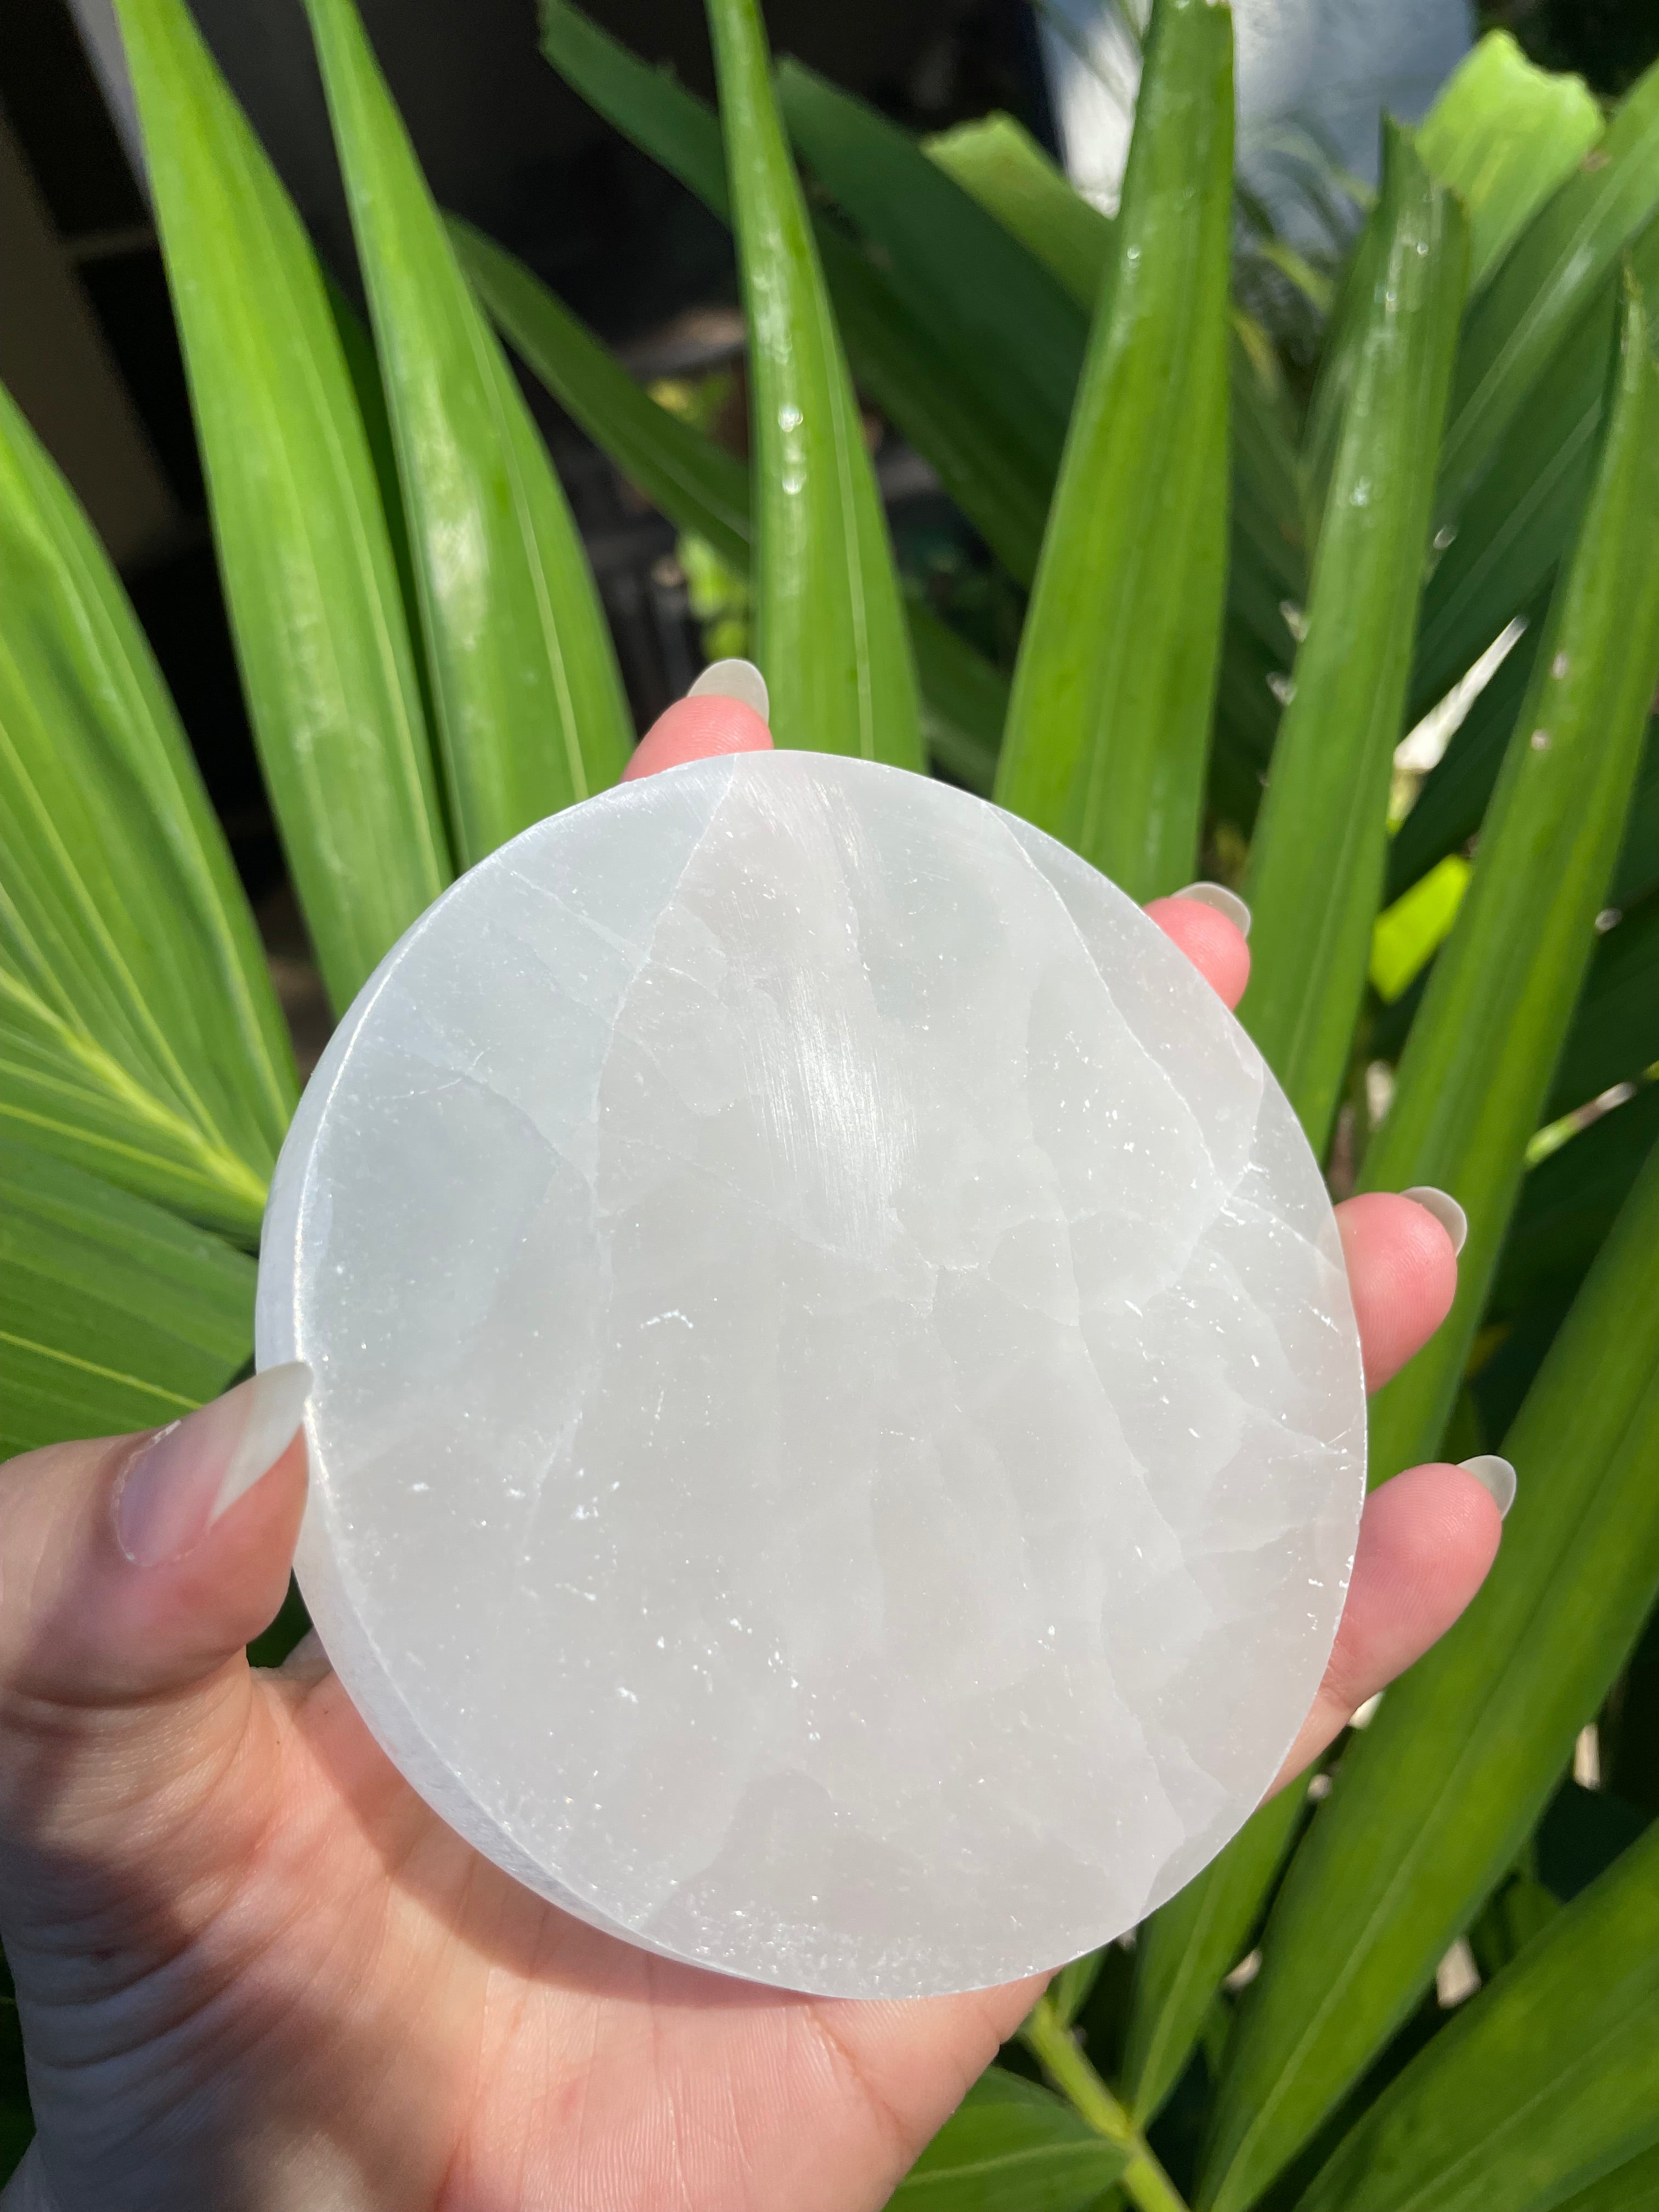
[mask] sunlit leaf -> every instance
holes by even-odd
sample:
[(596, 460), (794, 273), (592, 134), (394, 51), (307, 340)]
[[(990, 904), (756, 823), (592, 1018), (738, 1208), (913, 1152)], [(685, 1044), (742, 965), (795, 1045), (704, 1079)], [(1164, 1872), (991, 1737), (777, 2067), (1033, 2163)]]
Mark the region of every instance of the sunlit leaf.
[(1404, 133), (1389, 126), (1382, 191), (1343, 314), (1346, 334), (1328, 372), (1346, 391), (1340, 407), (1317, 400), (1310, 438), (1321, 442), (1320, 416), (1334, 415), (1326, 504), (1316, 550), (1305, 629), (1254, 841), (1247, 893), (1254, 915), (1252, 978), (1240, 1014), (1287, 1091), (1316, 1151), (1329, 1136), (1364, 987), (1387, 857), (1387, 799), (1402, 723), (1427, 538), (1438, 428), (1443, 416), (1463, 292), (1464, 223), (1453, 197), (1429, 177)]
[(1123, 197), (1019, 653), (998, 779), (998, 801), (1068, 842), (1138, 898), (1176, 889), (1194, 874), (1225, 583), (1225, 490), (1233, 100), (1231, 10), (1200, 0), (1161, 0), (1153, 15)]
[(0, 1133), (0, 1456), (68, 1437), (121, 1433), (168, 1423), (222, 1389), (251, 1356), (255, 1266), (246, 1255), (161, 1209), (10, 1136)]
[(370, 455), (314, 255), (296, 216), (179, 0), (120, 0), (118, 9), (144, 133), (149, 177), (181, 338), (213, 517), (215, 540), (256, 742), (298, 895), (332, 1001), (343, 1008), (391, 944), (443, 889), (452, 872), (404, 607)]
[(1567, 180), (1603, 132), (1603, 116), (1581, 77), (1540, 70), (1528, 59), (1509, 31), (1494, 30), (1479, 42), (1444, 84), (1417, 133), (1419, 150), (1431, 173), (1461, 194), (1471, 217), (1470, 291), (1477, 294), (1534, 216)]
[(350, 0), (307, 0), (374, 325), (421, 599), (431, 686), (459, 859), (469, 866), (537, 820), (615, 781), (626, 762), (633, 732), (607, 625), (569, 508), (512, 373), (468, 289)]
[(250, 1240), (257, 1234), (267, 1182), (295, 1096), (293, 1060), (247, 906), (164, 684), (101, 547), (56, 470), (5, 393), (0, 392), (0, 1112), (14, 1133), (128, 1188)]
[(1386, 1003), (1398, 999), (1434, 955), (1452, 929), (1469, 878), (1469, 866), (1459, 854), (1449, 854), (1382, 913), (1374, 926), (1370, 967), (1370, 981)]

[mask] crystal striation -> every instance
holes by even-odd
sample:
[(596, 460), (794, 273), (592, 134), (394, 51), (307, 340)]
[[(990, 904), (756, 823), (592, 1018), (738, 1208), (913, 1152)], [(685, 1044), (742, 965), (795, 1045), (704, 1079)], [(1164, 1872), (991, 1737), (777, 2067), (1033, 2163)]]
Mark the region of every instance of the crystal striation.
[(1363, 1492), (1364, 1412), (1358, 1341), (1334, 1223), (1316, 1164), (1261, 1057), (1198, 973), (1125, 896), (1060, 845), (969, 795), (894, 769), (782, 751), (707, 760), (622, 787), (532, 828), (459, 881), (393, 948), (330, 1043), (283, 1152), (266, 1225), (258, 1305), (260, 1363), (305, 1357), (317, 1370), (300, 1580), (328, 1653), (368, 1724), (416, 1790), (489, 1857), (580, 1917), (671, 1956), (798, 1990), (882, 1997), (962, 1990), (1053, 1966), (1122, 1931), (1200, 1870), (1258, 1802), (1312, 1699), (1340, 1613)]

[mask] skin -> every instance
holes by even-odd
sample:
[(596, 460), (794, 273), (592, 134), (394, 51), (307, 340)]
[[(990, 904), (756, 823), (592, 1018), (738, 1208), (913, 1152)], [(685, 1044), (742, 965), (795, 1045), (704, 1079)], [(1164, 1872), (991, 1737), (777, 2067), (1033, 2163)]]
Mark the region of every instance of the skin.
[[(412, 1795), (361, 1724), (313, 1638), (277, 1672), (250, 1671), (242, 1647), (272, 1620), (284, 1594), (306, 1488), (300, 1441), (179, 1559), (141, 1569), (117, 1545), (112, 1498), (143, 1437), (58, 1444), (0, 1470), (0, 1930), (15, 1972), (40, 2137), (0, 2203), (9, 2212), (145, 2212), (184, 2206), (267, 2212), (856, 2212), (877, 2207), (1040, 1994), (1042, 1978), (951, 1998), (905, 2002), (825, 2001), (745, 1984), (654, 1959), (568, 1918), (483, 1861)], [(1498, 1548), (1500, 1519), (1489, 1493), (1456, 1467), (1431, 1464), (1397, 1476), (1369, 1500), (1346, 1608), (1325, 1682), (1276, 1785), (1304, 1769), (1362, 1703), (1427, 1649), (1473, 1598)], [(1452, 1303), (1456, 1259), (1440, 1223), (1406, 1198), (1369, 1194), (1338, 1209), (1370, 1386), (1382, 1383), (1425, 1343)], [(763, 722), (736, 702), (706, 697), (672, 708), (641, 743), (630, 775), (771, 742)], [(1244, 988), (1249, 953), (1233, 924), (1197, 902), (1161, 899), (1148, 911), (1231, 1005)]]

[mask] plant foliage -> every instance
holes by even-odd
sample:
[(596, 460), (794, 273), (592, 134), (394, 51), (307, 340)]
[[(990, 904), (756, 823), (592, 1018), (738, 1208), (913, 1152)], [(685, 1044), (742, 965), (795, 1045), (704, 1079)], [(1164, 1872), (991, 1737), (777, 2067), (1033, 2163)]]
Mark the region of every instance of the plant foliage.
[[(308, 0), (373, 332), (326, 273), (180, 0), (119, 0), (246, 696), (291, 875), (337, 1008), (460, 866), (619, 775), (632, 736), (592, 576), (502, 341), (665, 515), (750, 582), (779, 741), (942, 771), (1042, 823), (1145, 896), (1215, 870), (1249, 884), (1256, 969), (1243, 1012), (1342, 1188), (1441, 1184), (1470, 1216), (1459, 1302), (1445, 1330), (1376, 1402), (1374, 1476), (1427, 1454), (1503, 1448), (1521, 1477), (1499, 1560), (1478, 1601), (1314, 1781), (1273, 1802), (1121, 1952), (1070, 1967), (898, 2191), (920, 2212), (1249, 2211), (1624, 2212), (1659, 2204), (1659, 1998), (1652, 1626), (1659, 1564), (1659, 69), (1607, 118), (1577, 82), (1536, 70), (1501, 32), (1481, 43), (1418, 131), (1387, 127), (1381, 191), (1340, 266), (1302, 273), (1311, 376), (1235, 295), (1231, 12), (1222, 0), (1154, 0), (1121, 213), (1109, 222), (1006, 117), (921, 144), (805, 69), (772, 66), (756, 0), (709, 0), (718, 113), (558, 0), (543, 0), (544, 52), (574, 87), (732, 226), (750, 338), (747, 459), (668, 411), (510, 254), (434, 208), (350, 0)], [(250, 1356), (251, 1249), (296, 1084), (255, 931), (172, 705), (109, 563), (34, 436), (0, 394), (0, 1332), (3, 1449), (161, 1422), (224, 1387)], [(990, 653), (896, 563), (864, 437), (866, 404), (931, 463), (1024, 629)], [(1515, 622), (1525, 627), (1426, 776), (1397, 772), (1399, 743)], [(1437, 1967), (1467, 1934), (1486, 1984), (1454, 2009), (1436, 2002)], [(1565, 1783), (1577, 1742), (1597, 1726), (1625, 1801)], [(12, 2047), (0, 2087), (14, 2154), (25, 2131)], [(1298, 268), (1250, 210), (1258, 266)]]

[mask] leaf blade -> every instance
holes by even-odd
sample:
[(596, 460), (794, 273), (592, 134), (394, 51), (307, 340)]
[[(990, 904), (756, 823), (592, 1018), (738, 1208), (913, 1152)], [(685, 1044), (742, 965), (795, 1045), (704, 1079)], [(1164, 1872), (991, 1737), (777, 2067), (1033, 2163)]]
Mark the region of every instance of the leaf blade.
[(1082, 2212), (1093, 2206), (1127, 2164), (1127, 2154), (1089, 2129), (1064, 2100), (1036, 2085), (994, 2067), (970, 2089), (962, 2106), (933, 2138), (890, 2199), (894, 2212), (1003, 2212), (1016, 2203), (1023, 2212)]
[(1481, 39), (1448, 79), (1417, 131), (1419, 151), (1432, 174), (1460, 193), (1471, 216), (1470, 295), (1475, 296), (1532, 219), (1570, 177), (1603, 133), (1601, 112), (1581, 77), (1542, 70), (1528, 60), (1510, 32), (1499, 29)]
[(1305, 1790), (1293, 1784), (1261, 1806), (1217, 1857), (1143, 1925), (1137, 1937), (1133, 1987), (1124, 2062), (1124, 2088), (1133, 2118), (1143, 2130), (1158, 2115), (1196, 2046), (1206, 2015), (1224, 1977), (1238, 1963), (1291, 1846), (1305, 1808)]
[(1303, 2212), (1479, 2212), (1496, 2203), (1519, 2212), (1558, 2203), (1563, 2193), (1659, 2143), (1659, 1829), (1653, 1829), (1531, 1941), (1518, 1960), (1463, 2008), (1361, 2118), (1299, 2202)]
[(900, 296), (915, 303), (924, 327), (942, 337), (989, 411), (1000, 416), (1040, 477), (1052, 482), (1059, 464), (1086, 332), (1085, 314), (1049, 271), (911, 139), (871, 108), (796, 62), (786, 58), (778, 72), (778, 99), (791, 137), (817, 176), (882, 256)]
[(1460, 506), (1487, 468), (1522, 404), (1606, 285), (1615, 278), (1620, 256), (1648, 228), (1659, 204), (1659, 65), (1633, 87), (1595, 152), (1534, 218), (1522, 241), (1471, 311), (1459, 357), (1455, 394), (1443, 444), (1442, 501), (1449, 510)]
[(459, 856), (469, 866), (534, 822), (617, 781), (631, 750), (632, 731), (608, 629), (568, 503), (500, 349), (473, 301), (351, 0), (307, 0), (374, 325), (420, 593), (430, 679)]
[(1469, 1218), (1454, 1308), (1428, 1346), (1371, 1401), (1371, 1475), (1378, 1480), (1435, 1450), (1458, 1388), (1544, 1103), (1595, 940), (1593, 924), (1619, 851), (1659, 664), (1659, 369), (1650, 351), (1647, 317), (1633, 283), (1627, 297), (1602, 454), (1577, 552), (1556, 596), (1455, 926), (1436, 963), (1402, 1056), (1389, 1112), (1367, 1154), (1363, 1182), (1372, 1190), (1431, 1184), (1451, 1191)]
[(215, 539), (258, 752), (301, 904), (334, 1006), (346, 1004), (392, 943), (442, 890), (453, 873), (392, 554), (364, 435), (314, 257), (292, 208), (179, 0), (120, 0), (118, 15), (132, 75), (212, 507)]
[(923, 151), (986, 208), (1050, 270), (1085, 312), (1091, 312), (1110, 248), (1111, 219), (1084, 199), (1020, 124), (1006, 113), (997, 112), (979, 120), (965, 123), (924, 142)]
[(1162, 0), (1153, 19), (1122, 200), (1016, 669), (997, 786), (998, 802), (1066, 841), (1139, 899), (1176, 888), (1194, 872), (1224, 606), (1229, 254), (1232, 153), (1231, 13), (1205, 0)]
[(1333, 1790), (1293, 1859), (1263, 1940), (1264, 1969), (1244, 1998), (1231, 2042), (1198, 2201), (1207, 2212), (1242, 2212), (1309, 2136), (1431, 1982), (1437, 1962), (1511, 1863), (1642, 1626), (1659, 1587), (1659, 1495), (1650, 1476), (1659, 1447), (1659, 1307), (1646, 1291), (1659, 1224), (1659, 1158), (1649, 1158), (1504, 1443), (1520, 1480), (1498, 1559), (1481, 1591), (1450, 1632), (1390, 1689), (1376, 1717), (1346, 1751)]
[(9, 397), (0, 391), (0, 588), (8, 611), (0, 653), (0, 1054), (6, 1080), (0, 1112), (58, 1155), (242, 1237), (256, 1235), (265, 1187), (296, 1092), (291, 1052), (246, 901), (158, 669), (92, 528)]
[[(464, 266), (491, 315), (524, 361), (617, 465), (678, 528), (704, 537), (729, 566), (748, 576), (752, 556), (747, 464), (656, 404), (610, 353), (521, 263), (475, 230), (452, 217), (451, 230)], [(988, 794), (1006, 705), (1007, 685), (997, 669), (926, 607), (912, 604), (906, 610), (929, 753), (969, 787)]]
[(886, 527), (804, 203), (773, 100), (764, 36), (754, 0), (708, 0), (750, 344), (756, 514), (757, 653), (772, 694), (774, 735), (781, 743), (920, 768), (921, 750), (915, 677)]
[(251, 1355), (255, 1267), (249, 1256), (156, 1206), (9, 1134), (0, 1133), (0, 1457), (68, 1437), (122, 1432), (169, 1422), (222, 1389)]
[(1327, 374), (1348, 382), (1316, 550), (1306, 622), (1255, 839), (1247, 894), (1253, 913), (1253, 970), (1239, 1014), (1291, 1098), (1316, 1152), (1322, 1152), (1331, 1127), (1362, 994), (1387, 858), (1386, 807), (1395, 747), (1401, 736), (1429, 525), (1437, 432), (1444, 415), (1462, 295), (1466, 248), (1463, 223), (1452, 196), (1429, 177), (1404, 134), (1389, 126), (1382, 192), (1357, 267), (1349, 342)]
[[(960, 361), (912, 312), (896, 284), (839, 226), (814, 217), (813, 232), (850, 363), (860, 386), (936, 469), (944, 484), (1017, 580), (1029, 582), (1036, 565), (1053, 474), (1031, 467), (1009, 408), (988, 409), (965, 377)], [(719, 121), (707, 103), (644, 63), (563, 0), (542, 0), (543, 52), (580, 95), (729, 223), (732, 217)]]

